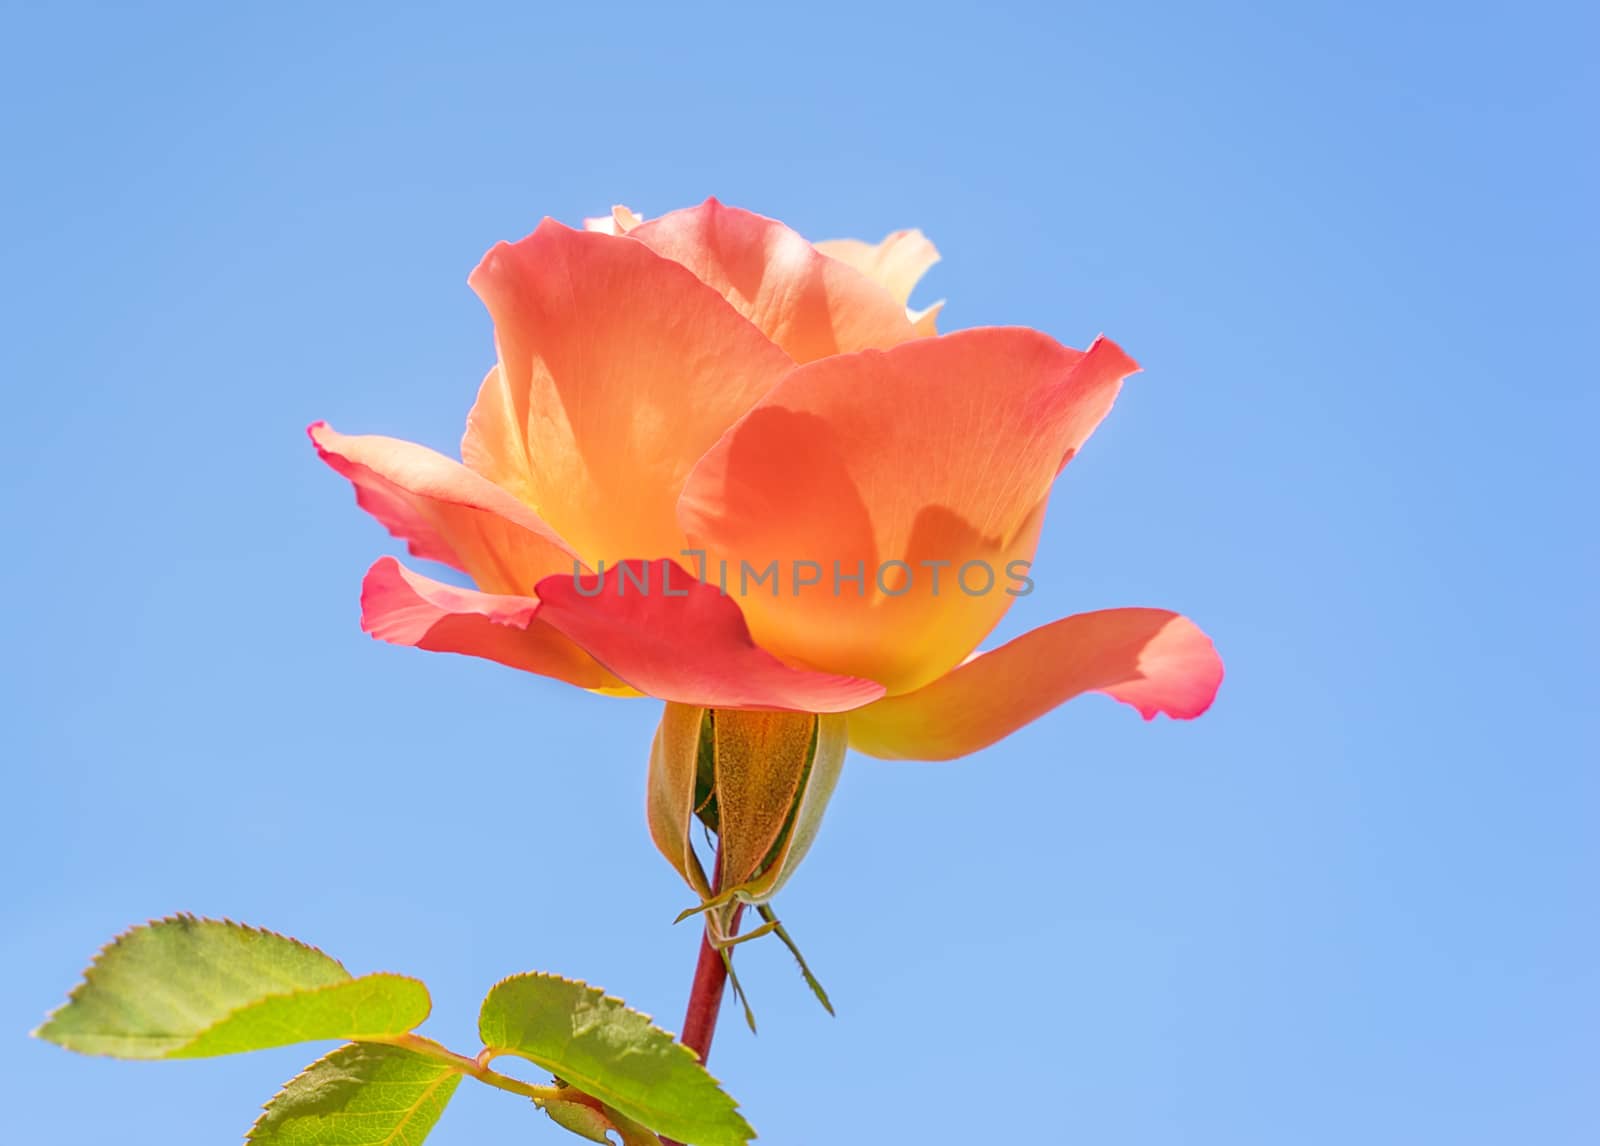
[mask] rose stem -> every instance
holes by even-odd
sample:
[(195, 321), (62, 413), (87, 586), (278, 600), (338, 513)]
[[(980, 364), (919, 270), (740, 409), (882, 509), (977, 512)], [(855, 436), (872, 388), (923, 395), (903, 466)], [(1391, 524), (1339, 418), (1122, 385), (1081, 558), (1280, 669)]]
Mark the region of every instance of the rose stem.
[[(680, 1040), (692, 1049), (704, 1064), (708, 1059), (728, 975), (722, 953), (712, 946), (707, 936), (703, 935)], [(730, 921), (730, 930), (736, 928), (744, 905), (737, 905)]]
[[(703, 1065), (707, 1062), (728, 977), (727, 969), (722, 953), (710, 944), (708, 934), (703, 933), (680, 1041), (696, 1053)], [(729, 934), (735, 934), (744, 904), (736, 904), (729, 922)], [(662, 1138), (662, 1146), (681, 1146), (672, 1139)], [(712, 871), (720, 871), (720, 848)], [(720, 880), (713, 880), (714, 895)]]

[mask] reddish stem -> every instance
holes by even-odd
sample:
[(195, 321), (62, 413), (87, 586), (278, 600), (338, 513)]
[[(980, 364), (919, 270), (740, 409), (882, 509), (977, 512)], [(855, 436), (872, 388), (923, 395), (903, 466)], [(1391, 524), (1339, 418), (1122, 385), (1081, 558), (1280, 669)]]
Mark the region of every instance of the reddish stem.
[[(693, 1050), (704, 1064), (708, 1059), (728, 976), (722, 953), (712, 946), (707, 935), (703, 935), (680, 1040)], [(730, 920), (730, 933), (736, 929), (744, 905), (738, 905)]]
[[(703, 932), (680, 1040), (695, 1053), (704, 1065), (708, 1060), (728, 977), (727, 967), (722, 954), (710, 943), (708, 933)], [(744, 904), (736, 904), (728, 923), (728, 935), (736, 934)], [(713, 895), (720, 884), (720, 846), (714, 864)], [(662, 1137), (662, 1146), (682, 1146), (674, 1140)]]

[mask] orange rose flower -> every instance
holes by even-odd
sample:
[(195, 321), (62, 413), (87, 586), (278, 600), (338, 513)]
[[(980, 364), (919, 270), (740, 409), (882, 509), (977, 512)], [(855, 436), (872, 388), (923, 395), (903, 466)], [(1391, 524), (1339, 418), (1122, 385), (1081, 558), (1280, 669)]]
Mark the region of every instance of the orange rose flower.
[[(937, 335), (933, 310), (908, 311), (911, 288), (939, 255), (919, 231), (898, 232), (877, 245), (846, 240), (812, 245), (781, 223), (711, 201), (646, 222), (623, 208), (579, 231), (546, 219), (530, 237), (491, 249), (469, 280), (492, 314), (498, 354), (468, 418), (461, 463), (406, 441), (310, 428), (320, 456), (354, 484), (359, 503), (420, 556), (465, 572), (477, 589), (441, 584), (385, 556), (368, 571), (362, 596), (362, 628), (385, 642), (478, 656), (603, 693), (656, 696), (691, 711), (799, 713), (810, 738), (886, 758), (946, 759), (975, 752), (1082, 692), (1103, 692), (1151, 716), (1196, 717), (1210, 705), (1223, 672), (1209, 639), (1183, 616), (1144, 607), (1090, 612), (1054, 621), (990, 652), (974, 653), (1028, 581), (1051, 485), (1107, 413), (1135, 362), (1106, 338), (1080, 352), (1030, 328), (981, 328)], [(673, 800), (692, 794), (694, 769), (681, 759)], [(770, 862), (771, 838), (750, 842), (753, 869)]]

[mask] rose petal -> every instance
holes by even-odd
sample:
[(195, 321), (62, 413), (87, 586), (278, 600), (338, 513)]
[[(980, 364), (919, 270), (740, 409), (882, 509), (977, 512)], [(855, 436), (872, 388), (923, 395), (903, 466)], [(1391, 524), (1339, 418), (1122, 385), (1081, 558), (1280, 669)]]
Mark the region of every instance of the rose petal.
[[(1099, 339), (1087, 353), (1072, 350), (1037, 332), (1018, 328), (983, 328), (820, 361), (797, 369), (701, 459), (685, 488), (678, 515), (692, 541), (729, 563), (729, 582), (760, 645), (807, 664), (884, 683), (892, 694), (917, 689), (958, 664), (993, 627), (1022, 586), (1015, 563), (1031, 560), (1053, 477), (1109, 410), (1123, 378), (1137, 366), (1111, 342)], [(781, 592), (750, 591), (743, 568), (762, 569), (777, 561)], [(843, 578), (864, 569), (861, 588)], [(816, 571), (819, 583), (801, 586)]]
[(389, 556), (376, 561), (364, 579), (361, 601), (363, 630), (387, 643), (480, 657), (518, 669), (566, 681), (584, 688), (613, 692), (632, 692), (584, 651), (536, 616), (541, 602), (526, 596), (485, 593), (451, 586), (417, 574)]
[(603, 576), (553, 576), (538, 584), (539, 618), (562, 632), (620, 678), (642, 692), (668, 701), (713, 708), (754, 708), (822, 713), (844, 711), (882, 697), (884, 689), (873, 681), (791, 667), (756, 645), (736, 603), (713, 586), (699, 582), (676, 562), (665, 560), (631, 561), (606, 569)]
[(1207, 710), (1223, 677), (1223, 665), (1207, 635), (1185, 617), (1160, 609), (1124, 608), (1074, 615), (1036, 629), (992, 651), (977, 655), (942, 678), (913, 693), (887, 698), (848, 715), (851, 747), (881, 758), (941, 760), (963, 756), (988, 746), (1073, 697), (1089, 691), (1103, 692), (1138, 709), (1147, 720), (1161, 712), (1178, 719), (1192, 719)]
[(573, 568), (574, 558), (569, 548), (538, 515), (503, 489), (458, 462), (414, 443), (376, 435), (346, 436), (319, 421), (307, 429), (321, 459), (354, 484), (359, 505), (375, 517), (395, 536), (406, 540), (412, 555), (448, 564), (470, 574), (479, 585), (491, 592), (517, 593), (529, 590), (543, 576)]
[(673, 212), (632, 229), (629, 236), (689, 268), (800, 363), (834, 354), (872, 347), (885, 348), (912, 339), (916, 333), (903, 305), (887, 295), (878, 285), (845, 263), (822, 256), (815, 247), (780, 222), (722, 204), (713, 198), (698, 207)]
[(877, 245), (853, 239), (824, 240), (815, 244), (816, 249), (831, 258), (844, 262), (882, 286), (904, 308), (916, 284), (931, 267), (940, 261), (940, 255), (933, 243), (918, 229), (894, 231)]
[(522, 498), (591, 565), (624, 557), (677, 555), (683, 542), (672, 510), (684, 479), (698, 457), (793, 365), (790, 359), (687, 269), (630, 239), (575, 230), (547, 219), (530, 238), (491, 249), (470, 280), (494, 318), (500, 365), (486, 380), (469, 420), (462, 454), (468, 466)]

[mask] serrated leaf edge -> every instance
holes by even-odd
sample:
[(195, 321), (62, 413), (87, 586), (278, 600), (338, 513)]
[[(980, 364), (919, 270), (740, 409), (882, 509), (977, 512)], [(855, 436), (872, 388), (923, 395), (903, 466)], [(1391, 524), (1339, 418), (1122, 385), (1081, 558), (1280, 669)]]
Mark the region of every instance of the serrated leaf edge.
[(81, 974), (79, 982), (71, 988), (65, 1001), (47, 1014), (44, 1021), (30, 1033), (30, 1037), (50, 1040), (42, 1033), (58, 1016), (75, 1002), (86, 989), (92, 985), (99, 964), (104, 957), (139, 931), (153, 929), (164, 925), (190, 923), (216, 924), (283, 940), (331, 960), (348, 976), (354, 978), (342, 962), (316, 946), (272, 930), (240, 922), (224, 917), (220, 919), (196, 915), (188, 912), (178, 912), (128, 927), (100, 946)]
[[(212, 1030), (233, 1019), (236, 1015), (269, 999), (317, 993), (376, 976), (388, 976), (419, 984), (428, 998), (428, 1012), (416, 1026), (421, 1026), (432, 1013), (432, 998), (425, 982), (416, 977), (397, 972), (375, 971), (359, 976), (353, 975), (343, 962), (315, 945), (270, 929), (229, 919), (200, 916), (186, 912), (179, 912), (129, 927), (99, 948), (64, 1002), (47, 1014), (43, 1022), (30, 1033), (30, 1037), (62, 1046), (43, 1032), (92, 985), (101, 959), (137, 932), (166, 925), (197, 923), (222, 926), (257, 935), (280, 940), (328, 959), (346, 976), (345, 980), (312, 988), (305, 988), (262, 995), (228, 1012), (163, 1057), (170, 1058), (193, 1045)], [(350, 1042), (373, 1042), (382, 1040), (351, 1038)]]

